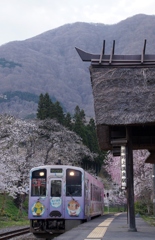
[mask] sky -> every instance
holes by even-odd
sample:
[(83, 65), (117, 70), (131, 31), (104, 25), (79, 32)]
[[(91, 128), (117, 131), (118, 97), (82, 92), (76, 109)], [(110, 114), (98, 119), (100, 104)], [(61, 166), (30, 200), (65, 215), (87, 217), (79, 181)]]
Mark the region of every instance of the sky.
[(114, 24), (140, 13), (151, 15), (155, 15), (155, 1), (153, 0), (88, 0), (0, 0), (0, 45), (4, 44), (11, 41), (18, 40), (24, 40), (32, 37), (47, 31), (58, 27), (68, 23), (82, 22), (93, 23)]

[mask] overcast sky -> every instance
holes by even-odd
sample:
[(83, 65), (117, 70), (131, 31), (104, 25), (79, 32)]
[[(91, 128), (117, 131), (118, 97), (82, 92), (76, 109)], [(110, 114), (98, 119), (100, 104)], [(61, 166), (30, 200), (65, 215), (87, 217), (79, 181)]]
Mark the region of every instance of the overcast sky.
[(80, 22), (112, 24), (117, 23), (122, 20), (140, 13), (151, 15), (155, 15), (155, 0), (88, 0), (0, 0), (0, 45), (11, 41), (18, 40), (24, 40), (32, 37), (44, 32), (58, 27), (68, 23)]

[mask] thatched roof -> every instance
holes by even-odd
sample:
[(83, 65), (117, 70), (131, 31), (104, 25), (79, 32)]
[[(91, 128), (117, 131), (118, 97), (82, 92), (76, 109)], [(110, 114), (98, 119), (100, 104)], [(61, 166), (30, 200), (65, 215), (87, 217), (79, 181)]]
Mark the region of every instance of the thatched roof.
[[(144, 42), (143, 50), (141, 55), (114, 55), (115, 41), (113, 41), (113, 47), (110, 55), (105, 55), (105, 40), (104, 40), (101, 54), (91, 54), (76, 48), (77, 51), (82, 60), (91, 62), (90, 71), (92, 87), (94, 99), (94, 105), (97, 129), (97, 134), (101, 150), (115, 150), (115, 155), (120, 155), (120, 146), (123, 144), (127, 144), (128, 141), (132, 142), (132, 149), (148, 149), (153, 153), (147, 161), (151, 162), (155, 155), (154, 145), (155, 147), (155, 55), (145, 55), (146, 39)], [(128, 136), (130, 131), (130, 137)]]
[(146, 67), (124, 67), (126, 68), (118, 67), (107, 67), (97, 68), (90, 65), (90, 70), (94, 101), (96, 120), (97, 125), (106, 125), (110, 126), (121, 125), (137, 125), (155, 123), (155, 67), (148, 68)]

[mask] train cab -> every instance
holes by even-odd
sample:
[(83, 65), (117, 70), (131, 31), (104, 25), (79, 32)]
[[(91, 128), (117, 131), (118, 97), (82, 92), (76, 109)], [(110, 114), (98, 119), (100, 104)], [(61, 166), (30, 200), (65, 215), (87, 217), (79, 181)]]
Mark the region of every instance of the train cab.
[[(64, 165), (47, 165), (49, 166), (44, 166), (33, 168), (30, 172), (29, 211), (28, 215), (30, 220), (30, 228), (31, 232), (37, 236), (41, 236), (40, 234), (62, 233), (76, 226), (82, 222), (90, 219), (90, 214), (93, 214), (92, 210), (91, 199), (91, 188), (96, 184), (96, 188), (99, 187), (96, 179), (92, 178), (90, 174), (86, 173), (82, 168)], [(95, 201), (92, 206), (95, 210)], [(101, 193), (99, 193), (100, 197), (101, 199)], [(102, 207), (99, 208), (99, 212)]]

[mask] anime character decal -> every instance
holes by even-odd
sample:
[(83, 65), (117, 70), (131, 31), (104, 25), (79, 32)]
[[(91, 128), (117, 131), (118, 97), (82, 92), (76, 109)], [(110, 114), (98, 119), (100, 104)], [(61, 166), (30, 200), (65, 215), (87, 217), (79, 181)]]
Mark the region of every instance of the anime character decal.
[(31, 209), (32, 211), (33, 216), (38, 216), (38, 217), (42, 216), (45, 210), (45, 208), (43, 204), (38, 200), (36, 200), (38, 201), (34, 203)]
[(73, 199), (71, 200), (70, 200), (68, 204), (67, 209), (69, 216), (74, 216), (78, 217), (81, 211), (81, 208), (79, 202)]

